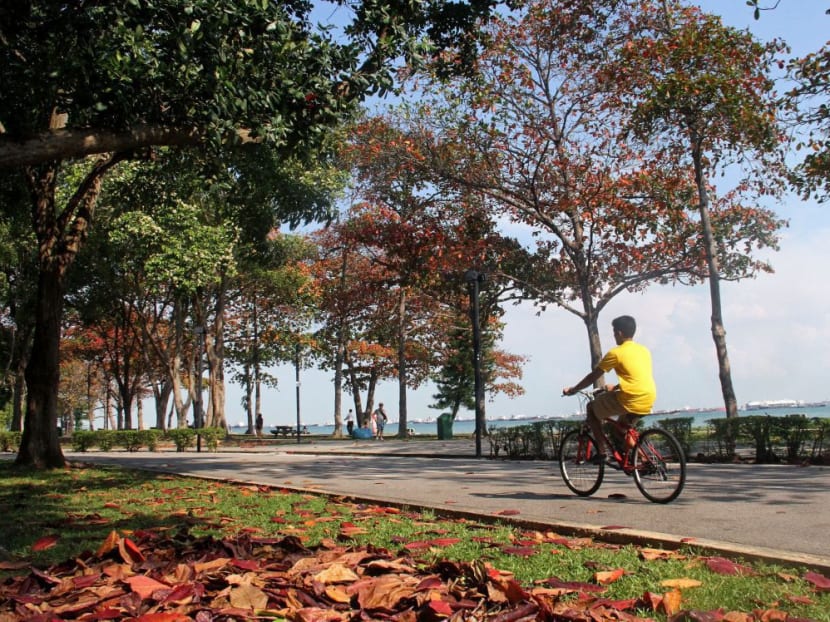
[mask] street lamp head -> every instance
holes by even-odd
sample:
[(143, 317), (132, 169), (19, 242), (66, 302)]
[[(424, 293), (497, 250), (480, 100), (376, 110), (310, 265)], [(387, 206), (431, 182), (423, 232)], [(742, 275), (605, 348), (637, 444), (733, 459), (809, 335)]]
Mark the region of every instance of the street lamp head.
[(474, 269), (469, 269), (464, 273), (464, 278), (467, 283), (476, 283), (474, 282), (482, 283), (486, 281), (486, 273), (478, 271)]

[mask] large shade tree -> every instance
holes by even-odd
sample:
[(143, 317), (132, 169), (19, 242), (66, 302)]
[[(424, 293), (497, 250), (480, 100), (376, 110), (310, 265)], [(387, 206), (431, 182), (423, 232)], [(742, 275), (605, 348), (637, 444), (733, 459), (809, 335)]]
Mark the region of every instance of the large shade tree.
[[(711, 331), (716, 350), (722, 394), (728, 418), (737, 416), (738, 404), (733, 388), (722, 308), (720, 284), (730, 267), (724, 260), (724, 250), (745, 250), (737, 244), (735, 229), (760, 210), (749, 208), (732, 212), (732, 219), (724, 224), (716, 217), (720, 199), (711, 181), (731, 167), (734, 175), (741, 171), (747, 174), (728, 196), (737, 208), (764, 195), (777, 196), (783, 191), (784, 170), (782, 162), (784, 136), (780, 124), (775, 85), (771, 72), (781, 48), (780, 42), (760, 43), (750, 33), (725, 26), (719, 18), (672, 0), (642, 2), (646, 10), (639, 14), (630, 38), (617, 51), (617, 60), (606, 74), (608, 84), (620, 90), (620, 104), (633, 110), (629, 128), (644, 141), (661, 143), (668, 154), (692, 171), (696, 193), (689, 206), (696, 211), (705, 254), (711, 305)], [(781, 224), (770, 218), (770, 233)]]
[[(475, 19), (490, 12), (490, 0), (457, 3), (364, 2), (352, 5), (354, 18), (342, 35), (316, 29), (308, 18), (312, 5), (306, 1), (264, 2), (257, 0), (140, 0), (122, 3), (68, 2), (45, 0), (10, 0), (0, 7), (0, 167), (18, 167), (28, 185), (33, 226), (37, 237), (39, 272), (33, 352), (26, 370), (28, 393), (25, 426), (17, 464), (57, 468), (64, 464), (56, 429), (59, 348), (64, 279), (92, 223), (103, 178), (111, 169), (127, 159), (150, 156), (149, 146), (211, 145), (250, 140), (296, 153), (312, 154), (326, 127), (339, 121), (366, 94), (392, 87), (391, 58), (413, 58), (429, 50), (417, 42), (425, 32), (442, 48), (460, 42), (465, 53), (474, 50), (474, 38), (466, 37)], [(94, 154), (73, 193), (59, 203), (55, 191), (66, 160)]]
[[(533, 235), (536, 271), (525, 270), (526, 293), (544, 304), (554, 303), (579, 317), (586, 327), (592, 367), (602, 358), (598, 316), (612, 299), (625, 291), (640, 291), (653, 282), (694, 282), (706, 278), (704, 241), (695, 218), (686, 208), (694, 202), (695, 188), (692, 172), (658, 141), (639, 141), (630, 133), (632, 106), (622, 101), (618, 87), (611, 82), (614, 55), (632, 35), (631, 22), (655, 15), (656, 8), (648, 2), (561, 2), (542, 0), (530, 4), (525, 11), (493, 21), (488, 45), (479, 58), (476, 77), (458, 81), (412, 118), (412, 138), (426, 157), (415, 165), (428, 168), (438, 177), (486, 196), (493, 208)], [(711, 209), (724, 274), (736, 279), (766, 266), (751, 259), (748, 251), (775, 243), (771, 232), (778, 224), (770, 212), (724, 201)]]

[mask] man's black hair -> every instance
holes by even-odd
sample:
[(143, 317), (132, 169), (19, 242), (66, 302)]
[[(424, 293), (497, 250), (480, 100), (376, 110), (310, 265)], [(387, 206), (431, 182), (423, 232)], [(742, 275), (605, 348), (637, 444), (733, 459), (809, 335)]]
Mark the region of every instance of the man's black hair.
[(614, 330), (620, 332), (625, 338), (633, 338), (636, 331), (636, 322), (634, 318), (627, 315), (623, 315), (612, 320), (612, 326)]

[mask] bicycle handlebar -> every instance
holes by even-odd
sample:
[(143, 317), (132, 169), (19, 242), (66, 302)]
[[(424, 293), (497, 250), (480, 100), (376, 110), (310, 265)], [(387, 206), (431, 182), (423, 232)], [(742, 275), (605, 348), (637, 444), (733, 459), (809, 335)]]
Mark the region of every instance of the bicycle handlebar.
[(589, 399), (593, 399), (598, 395), (607, 391), (602, 387), (598, 388), (588, 389), (582, 389), (574, 392), (570, 394), (562, 393), (562, 396), (575, 396), (580, 395), (585, 397)]

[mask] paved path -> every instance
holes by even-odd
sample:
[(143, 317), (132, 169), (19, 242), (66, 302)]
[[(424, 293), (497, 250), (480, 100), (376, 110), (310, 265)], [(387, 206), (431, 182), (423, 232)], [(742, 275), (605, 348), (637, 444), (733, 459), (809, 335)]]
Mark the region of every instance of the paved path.
[(475, 445), (469, 440), (423, 442), (393, 441), (324, 441), (236, 451), (204, 452), (110, 453), (66, 454), (69, 460), (117, 463), (126, 466), (232, 481), (250, 482), (352, 497), (358, 499), (431, 508), (463, 514), (497, 516), (543, 525), (563, 533), (599, 532), (602, 539), (653, 543), (673, 547), (684, 540), (726, 554), (808, 565), (830, 571), (830, 467), (811, 466), (690, 464), (686, 486), (680, 498), (668, 505), (652, 504), (642, 497), (631, 479), (615, 471), (606, 474), (605, 482), (595, 496), (585, 499), (576, 497), (563, 485), (554, 462), (475, 459)]

